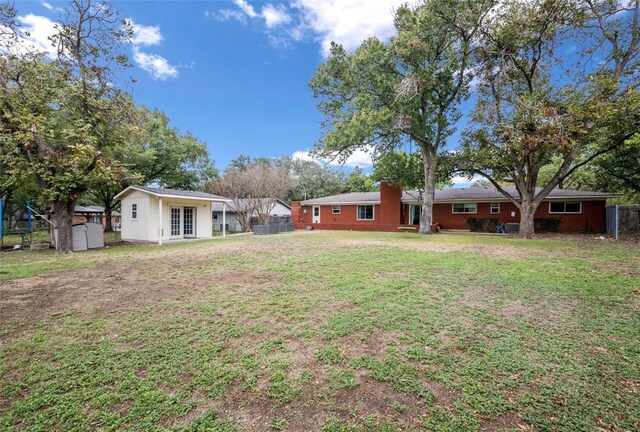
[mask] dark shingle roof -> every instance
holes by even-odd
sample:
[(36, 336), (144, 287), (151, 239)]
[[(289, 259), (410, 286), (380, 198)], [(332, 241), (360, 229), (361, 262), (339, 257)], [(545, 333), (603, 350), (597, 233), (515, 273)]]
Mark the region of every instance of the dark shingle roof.
[(306, 200), (307, 201), (302, 201), (302, 204), (319, 204), (342, 203), (374, 202), (380, 201), (380, 192), (354, 192), (351, 193), (336, 195)]
[[(494, 200), (499, 201), (508, 199), (495, 188), (449, 188), (435, 191), (435, 202), (439, 202), (485, 200)], [(380, 202), (380, 192), (361, 192), (359, 193), (350, 193), (330, 196), (302, 201), (301, 204), (331, 204), (369, 202)], [(614, 196), (613, 194), (602, 192), (582, 191), (563, 189), (553, 189), (546, 199), (552, 199), (571, 198), (575, 199), (582, 198), (597, 198), (606, 199)], [(406, 202), (417, 201), (420, 195), (418, 191), (403, 191), (402, 201)], [(519, 197), (515, 187), (510, 186), (503, 189), (513, 197)], [(540, 188), (536, 188), (536, 193), (540, 191)]]

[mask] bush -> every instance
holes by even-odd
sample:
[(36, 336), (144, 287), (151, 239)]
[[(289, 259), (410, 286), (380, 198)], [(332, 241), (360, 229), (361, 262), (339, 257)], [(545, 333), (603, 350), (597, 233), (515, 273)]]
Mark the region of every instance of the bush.
[(534, 218), (534, 227), (536, 232), (559, 232), (559, 226), (562, 221), (558, 218)]
[(467, 222), (472, 232), (495, 232), (499, 221), (495, 218), (468, 218)]

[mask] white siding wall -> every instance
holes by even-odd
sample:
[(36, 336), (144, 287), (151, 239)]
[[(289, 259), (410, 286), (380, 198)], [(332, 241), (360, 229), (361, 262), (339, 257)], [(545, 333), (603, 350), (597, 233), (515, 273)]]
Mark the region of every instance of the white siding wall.
[[(150, 241), (149, 234), (149, 228), (152, 223), (152, 212), (151, 212), (149, 196), (141, 192), (135, 191), (125, 197), (121, 200), (122, 226), (121, 236), (123, 240)], [(137, 217), (134, 221), (132, 217), (132, 204), (137, 204)]]
[[(122, 240), (159, 242), (159, 233), (162, 232), (162, 240), (170, 240), (170, 207), (192, 207), (196, 209), (196, 238), (212, 238), (211, 204), (207, 201), (172, 198), (162, 198), (162, 225), (160, 232), (159, 227), (159, 198), (138, 191), (134, 191), (121, 199), (122, 215)], [(138, 215), (137, 220), (133, 220), (131, 216), (133, 203), (138, 204)]]
[(285, 216), (289, 216), (291, 215), (291, 211), (290, 209), (279, 202), (278, 201), (270, 213), (270, 215)]

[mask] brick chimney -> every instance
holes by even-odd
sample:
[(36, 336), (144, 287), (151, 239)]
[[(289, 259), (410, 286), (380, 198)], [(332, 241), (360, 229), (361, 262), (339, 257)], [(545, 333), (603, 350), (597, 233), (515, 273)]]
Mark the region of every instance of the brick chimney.
[(401, 203), (402, 193), (402, 189), (397, 186), (390, 185), (385, 181), (381, 181), (380, 186), (380, 202), (381, 202), (379, 214), (376, 214), (376, 219), (382, 224), (401, 224), (402, 205)]

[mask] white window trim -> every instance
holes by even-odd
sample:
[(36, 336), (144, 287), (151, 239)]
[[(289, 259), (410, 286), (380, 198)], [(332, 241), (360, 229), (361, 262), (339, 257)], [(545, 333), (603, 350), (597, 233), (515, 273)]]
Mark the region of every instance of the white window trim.
[[(549, 214), (582, 214), (582, 201), (549, 201)], [(555, 212), (551, 211), (551, 204), (553, 203), (557, 203), (560, 202), (564, 203), (564, 207), (566, 208), (566, 203), (569, 202), (574, 203), (578, 203), (580, 208), (581, 209), (577, 212), (569, 212), (565, 211), (559, 212)]]
[[(466, 202), (464, 203), (452, 203), (452, 214), (477, 214), (477, 203), (473, 202)], [(462, 204), (463, 206), (469, 204), (474, 204), (475, 206), (475, 211), (473, 212), (464, 212), (466, 211), (459, 212), (455, 211), (455, 205), (458, 204), (458, 205)]]
[[(364, 204), (362, 205), (357, 205), (356, 212), (357, 220), (360, 221), (370, 221), (375, 220), (375, 205), (368, 204)], [(364, 207), (367, 206), (371, 206), (372, 208), (372, 218), (370, 219), (363, 219), (359, 218), (359, 207)]]
[[(138, 203), (131, 203), (131, 219), (135, 221), (136, 220), (138, 220), (138, 214), (139, 210), (138, 207)], [(135, 206), (135, 210), (134, 212), (134, 208)], [(135, 212), (135, 217), (134, 215)]]
[[(490, 204), (490, 214), (500, 214), (501, 210), (501, 203), (499, 202), (493, 202), (491, 203)], [(493, 205), (497, 204), (497, 211), (494, 211)]]
[[(339, 205), (332, 205), (332, 214), (340, 214), (341, 212), (341, 206)], [(337, 212), (336, 210), (337, 207)]]

